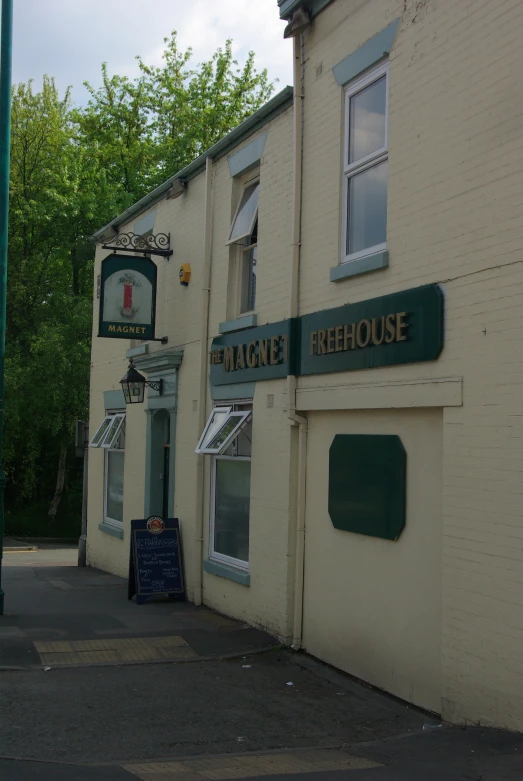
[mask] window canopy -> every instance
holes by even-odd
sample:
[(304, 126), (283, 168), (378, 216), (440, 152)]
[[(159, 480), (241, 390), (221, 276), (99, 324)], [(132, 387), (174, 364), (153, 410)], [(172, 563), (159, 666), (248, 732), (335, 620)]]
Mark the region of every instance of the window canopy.
[(119, 436), (126, 417), (125, 413), (118, 413), (113, 415), (107, 415), (102, 422), (89, 443), (89, 447), (97, 448), (101, 447), (109, 449), (113, 448), (116, 443)]
[(219, 455), (223, 453), (231, 442), (238, 434), (247, 422), (251, 415), (251, 411), (236, 412), (232, 411), (232, 407), (217, 407), (211, 412), (195, 452), (199, 454), (204, 454)]
[(257, 216), (258, 211), (259, 189), (259, 182), (245, 186), (234, 217), (229, 235), (228, 244), (239, 241), (251, 235), (253, 231)]

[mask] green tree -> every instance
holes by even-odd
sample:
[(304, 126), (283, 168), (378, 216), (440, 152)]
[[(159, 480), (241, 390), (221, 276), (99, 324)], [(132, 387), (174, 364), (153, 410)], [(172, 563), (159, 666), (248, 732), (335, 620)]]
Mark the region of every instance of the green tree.
[(121, 209), (126, 208), (189, 163), (262, 105), (272, 94), (275, 86), (269, 82), (266, 70), (255, 70), (254, 53), (250, 51), (246, 64), (241, 68), (233, 58), (231, 40), (226, 41), (225, 48), (219, 48), (210, 60), (194, 66), (190, 64), (192, 53), (190, 48), (183, 52), (178, 49), (176, 31), (169, 38), (163, 39), (166, 45), (161, 66), (149, 66), (139, 57), (140, 76), (133, 80), (115, 75), (109, 76), (106, 63), (102, 67), (102, 85), (98, 90), (86, 83), (91, 96), (87, 108), (76, 113), (81, 142), (97, 154), (100, 166), (105, 170), (109, 181), (119, 192)]
[(34, 92), (32, 83), (18, 85), (13, 89), (10, 235), (8, 269), (6, 383), (6, 429), (5, 446), (6, 466), (9, 479), (9, 500), (28, 499), (38, 494), (38, 488), (49, 493), (49, 485), (43, 485), (40, 478), (51, 453), (58, 454), (60, 495), (65, 475), (63, 467), (75, 420), (87, 411), (92, 263), (85, 250), (86, 238), (102, 216), (93, 212), (92, 203), (96, 198), (97, 173), (89, 166), (88, 153), (78, 147), (71, 118), (70, 94), (60, 98), (52, 79), (45, 77), (41, 92)]
[(102, 85), (98, 90), (88, 85), (91, 100), (83, 110), (72, 106), (69, 89), (61, 98), (51, 77), (44, 77), (41, 91), (35, 91), (31, 82), (13, 87), (11, 189), (7, 315), (5, 459), (8, 482), (7, 503), (11, 506), (38, 498), (50, 501), (49, 516), (53, 520), (64, 488), (68, 452), (72, 451), (74, 423), (87, 416), (91, 333), (93, 249), (88, 236), (208, 148), (265, 102), (274, 90), (265, 71), (256, 72), (253, 52), (241, 69), (233, 58), (230, 40), (208, 61), (192, 67), (190, 50), (179, 52), (174, 31), (166, 43), (162, 66), (148, 66), (139, 58), (140, 75), (133, 80), (117, 75), (110, 76), (106, 64), (102, 65)]

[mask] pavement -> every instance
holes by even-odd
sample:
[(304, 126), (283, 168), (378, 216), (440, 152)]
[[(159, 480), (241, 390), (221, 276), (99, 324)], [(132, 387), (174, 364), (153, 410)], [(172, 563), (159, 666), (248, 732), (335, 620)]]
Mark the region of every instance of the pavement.
[(523, 735), (498, 730), (439, 726), (439, 719), (364, 685), (302, 653), (279, 647), (272, 636), (201, 607), (168, 600), (139, 605), (127, 600), (126, 581), (93, 569), (76, 567), (76, 547), (39, 545), (37, 551), (5, 551), (3, 571), (6, 615), (0, 618), (0, 778), (4, 781), (71, 781), (96, 780), (189, 781), (246, 779), (264, 781), (398, 781), (514, 781), (523, 779)]
[(127, 598), (127, 582), (119, 577), (91, 568), (77, 568), (77, 548), (61, 545), (40, 545), (37, 551), (4, 551), (3, 579), (5, 595), (5, 614), (0, 620), (0, 669), (23, 669), (47, 666), (109, 665), (214, 658), (271, 648), (279, 644), (270, 635), (219, 615), (205, 608), (167, 599), (138, 606)]

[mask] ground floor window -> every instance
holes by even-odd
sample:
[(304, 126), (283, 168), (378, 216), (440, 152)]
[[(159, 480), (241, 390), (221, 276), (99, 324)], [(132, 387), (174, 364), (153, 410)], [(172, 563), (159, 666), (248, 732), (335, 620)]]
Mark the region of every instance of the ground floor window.
[[(123, 522), (124, 478), (125, 443), (124, 423), (120, 429), (118, 435), (109, 448), (105, 447), (104, 458), (104, 521), (110, 524), (121, 526)], [(109, 413), (108, 417), (117, 417), (120, 413)]]
[(107, 450), (105, 456), (105, 505), (104, 520), (110, 523), (123, 524), (124, 463), (124, 450)]
[(230, 421), (239, 420), (240, 414), (243, 418), (241, 427), (236, 430), (234, 438), (228, 443), (226, 449), (212, 457), (212, 483), (211, 502), (210, 547), (209, 554), (211, 559), (234, 565), (243, 569), (248, 569), (249, 555), (249, 524), (251, 468), (252, 420), (252, 404), (230, 403)]

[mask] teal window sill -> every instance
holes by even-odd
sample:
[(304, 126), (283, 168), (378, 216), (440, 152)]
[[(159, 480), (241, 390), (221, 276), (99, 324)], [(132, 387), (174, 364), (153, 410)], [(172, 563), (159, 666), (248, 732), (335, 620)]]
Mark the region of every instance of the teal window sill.
[(257, 314), (251, 314), (249, 315), (243, 316), (227, 321), (225, 321), (219, 324), (219, 333), (222, 334), (244, 329), (245, 328), (257, 326)]
[(222, 577), (245, 586), (250, 586), (250, 574), (237, 569), (231, 566), (211, 560), (204, 560), (203, 565), (204, 571), (215, 576)]
[(335, 282), (379, 269), (387, 268), (389, 264), (388, 259), (388, 251), (383, 251), (347, 262), (330, 269), (330, 281)]
[(116, 538), (120, 539), (124, 539), (124, 533), (123, 528), (119, 528), (110, 524), (104, 522), (100, 522), (98, 527), (100, 531)]

